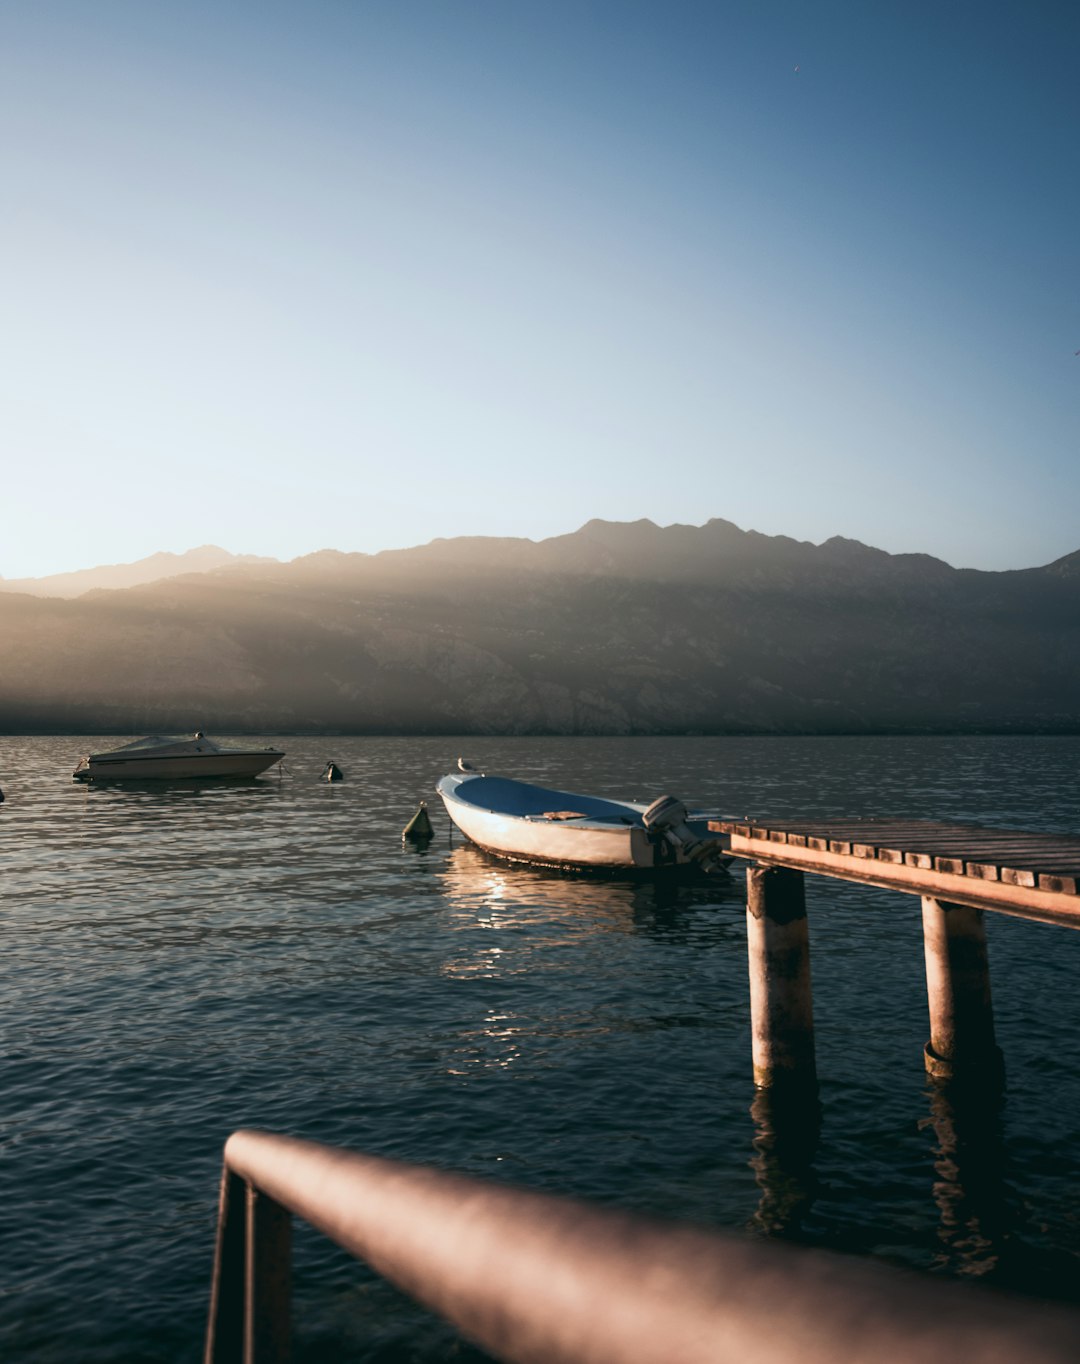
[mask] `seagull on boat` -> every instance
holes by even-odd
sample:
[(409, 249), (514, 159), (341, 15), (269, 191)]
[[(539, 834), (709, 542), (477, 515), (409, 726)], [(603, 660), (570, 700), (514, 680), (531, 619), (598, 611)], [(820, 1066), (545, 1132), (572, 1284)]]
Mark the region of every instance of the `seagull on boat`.
[(473, 763), (463, 757), (459, 757), (458, 762), (458, 767), (460, 771), (467, 773), (472, 773), (479, 774), (479, 771)]

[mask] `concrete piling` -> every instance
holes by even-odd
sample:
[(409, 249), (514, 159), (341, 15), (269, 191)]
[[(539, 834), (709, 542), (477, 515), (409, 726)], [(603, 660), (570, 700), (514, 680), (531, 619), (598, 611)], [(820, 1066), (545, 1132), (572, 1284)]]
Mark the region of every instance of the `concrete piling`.
[(924, 947), (931, 1036), (924, 1050), (927, 1073), (942, 1080), (978, 1080), (985, 1083), (1004, 1081), (1003, 1059), (995, 1038), (983, 910), (924, 896), (922, 902)]
[(752, 865), (747, 869), (747, 921), (754, 1083), (763, 1089), (782, 1086), (786, 1090), (815, 1091), (817, 1086), (808, 935), (803, 873), (784, 867)]

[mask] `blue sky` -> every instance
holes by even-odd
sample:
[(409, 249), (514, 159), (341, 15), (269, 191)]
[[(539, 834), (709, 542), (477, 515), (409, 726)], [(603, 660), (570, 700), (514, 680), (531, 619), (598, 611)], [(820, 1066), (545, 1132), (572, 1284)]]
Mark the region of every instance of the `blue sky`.
[(286, 558), (325, 547), (370, 551), (460, 534), (552, 536), (596, 517), (696, 523), (721, 515), (746, 528), (818, 541), (837, 533), (982, 569), (1031, 566), (1080, 548), (1080, 165), (1079, 10), (1065, 5), (970, 3), (532, 3), (525, 0), (314, 0), (301, 3), (14, 0), (0, 15), (0, 169), (4, 189), (0, 374), (4, 481), (0, 573), (33, 576), (207, 543)]

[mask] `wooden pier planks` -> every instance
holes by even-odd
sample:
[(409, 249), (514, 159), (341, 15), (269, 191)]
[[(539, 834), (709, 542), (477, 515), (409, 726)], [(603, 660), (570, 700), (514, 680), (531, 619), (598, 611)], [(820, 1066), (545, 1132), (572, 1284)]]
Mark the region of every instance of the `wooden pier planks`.
[(710, 820), (710, 830), (731, 835), (731, 852), (740, 857), (817, 872), (1044, 921), (1080, 927), (1080, 837), (991, 829), (982, 826), (901, 819), (830, 819)]

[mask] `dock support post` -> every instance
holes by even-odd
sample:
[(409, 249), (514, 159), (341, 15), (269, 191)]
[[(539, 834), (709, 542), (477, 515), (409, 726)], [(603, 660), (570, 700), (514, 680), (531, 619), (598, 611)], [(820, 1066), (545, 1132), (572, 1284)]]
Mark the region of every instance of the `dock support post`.
[(928, 1074), (943, 1080), (969, 1079), (1000, 1086), (1004, 1079), (1003, 1059), (995, 1039), (983, 910), (922, 896), (924, 946), (931, 1035), (923, 1053)]
[(803, 872), (786, 868), (751, 864), (747, 870), (747, 921), (754, 1083), (760, 1088), (782, 1087), (787, 1090), (817, 1091), (808, 933)]

